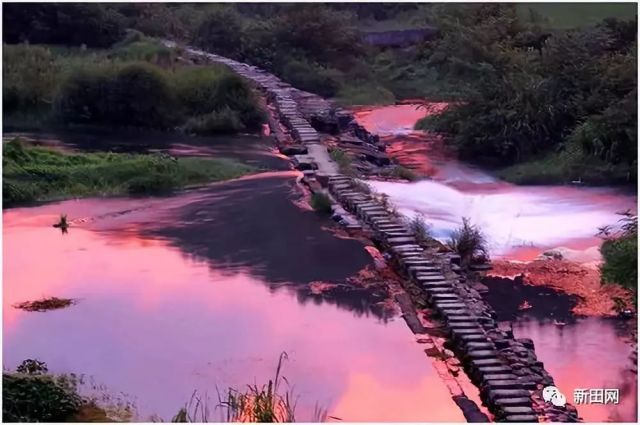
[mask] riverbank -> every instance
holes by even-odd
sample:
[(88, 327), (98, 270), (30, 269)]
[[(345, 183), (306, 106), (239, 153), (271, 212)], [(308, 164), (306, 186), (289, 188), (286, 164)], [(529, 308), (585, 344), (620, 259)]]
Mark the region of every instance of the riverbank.
[(64, 198), (129, 194), (134, 195), (151, 195), (165, 194), (187, 186), (236, 178), (254, 171), (253, 167), (229, 159), (197, 158), (175, 158), (165, 155), (110, 153), (86, 153), (63, 151), (50, 148), (29, 145), (17, 138), (3, 144), (3, 208)]

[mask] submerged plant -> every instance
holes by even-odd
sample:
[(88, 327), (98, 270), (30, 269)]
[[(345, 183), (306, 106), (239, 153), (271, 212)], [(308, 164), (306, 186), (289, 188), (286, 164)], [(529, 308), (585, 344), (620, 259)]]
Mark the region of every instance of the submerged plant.
[(487, 245), (485, 237), (479, 228), (471, 224), (469, 218), (463, 217), (463, 225), (453, 232), (447, 245), (450, 248), (460, 256), (462, 266), (467, 266), (474, 260), (480, 257), (485, 257), (487, 254)]

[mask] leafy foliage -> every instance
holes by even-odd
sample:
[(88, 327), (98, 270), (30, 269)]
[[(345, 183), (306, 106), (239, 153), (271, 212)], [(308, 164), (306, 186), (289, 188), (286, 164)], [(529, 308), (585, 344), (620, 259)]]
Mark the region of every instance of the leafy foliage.
[(315, 211), (322, 214), (330, 214), (332, 211), (332, 206), (331, 201), (329, 197), (326, 193), (320, 192), (314, 192), (311, 197), (311, 205), (314, 210)]
[(602, 279), (608, 283), (616, 283), (637, 292), (638, 278), (638, 241), (637, 216), (629, 212), (624, 212), (621, 221), (622, 225), (620, 231), (611, 234), (609, 228), (601, 229), (601, 233), (605, 239), (600, 249), (603, 257), (604, 262), (601, 267)]
[(502, 166), (534, 160), (554, 152), (564, 153), (563, 162), (570, 166), (576, 179), (588, 173), (589, 167), (610, 164), (626, 172), (628, 181), (634, 181), (637, 174), (637, 156), (636, 23), (608, 19), (594, 27), (545, 33), (534, 26), (528, 26), (518, 19), (515, 6), (506, 4), (478, 4), (443, 8), (435, 15), (442, 30), (438, 38), (425, 44), (423, 53), (425, 66), (436, 68), (443, 81), (458, 84), (460, 89), (457, 105), (420, 122), (418, 127), (434, 130), (448, 135), (464, 158)]
[(135, 32), (130, 32), (126, 39), (109, 51), (88, 51), (24, 45), (6, 46), (3, 53), (4, 103), (5, 117), (30, 114), (43, 115), (44, 124), (83, 125), (94, 125), (114, 127), (141, 127), (168, 129), (183, 126), (187, 131), (207, 134), (257, 131), (266, 117), (252, 88), (241, 78), (222, 66), (192, 67), (174, 67), (176, 52), (157, 41), (148, 39)]
[(67, 421), (80, 410), (84, 400), (78, 395), (73, 382), (63, 377), (54, 377), (39, 373), (47, 370), (45, 365), (36, 369), (24, 367), (20, 369), (28, 373), (11, 373), (3, 372), (3, 421), (10, 422), (62, 422)]
[(487, 256), (487, 245), (485, 237), (479, 228), (471, 224), (469, 219), (464, 216), (462, 225), (451, 234), (450, 239), (447, 244), (449, 248), (458, 254), (461, 259), (461, 265), (467, 266), (477, 259), (480, 259)]
[(28, 4), (8, 3), (3, 5), (3, 42), (18, 43), (25, 41), (32, 43), (62, 44), (71, 46), (108, 47), (123, 38), (125, 28), (124, 17), (113, 9), (97, 3), (32, 3)]

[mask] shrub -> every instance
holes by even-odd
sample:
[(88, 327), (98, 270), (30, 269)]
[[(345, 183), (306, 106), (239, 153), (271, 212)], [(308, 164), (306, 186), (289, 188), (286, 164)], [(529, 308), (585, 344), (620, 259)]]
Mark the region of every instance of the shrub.
[(302, 59), (290, 59), (283, 67), (280, 73), (283, 78), (295, 87), (307, 91), (326, 97), (331, 97), (337, 94), (340, 85), (341, 73), (335, 69), (327, 68), (315, 63)]
[(167, 78), (160, 69), (150, 64), (136, 63), (118, 67), (104, 65), (82, 68), (73, 72), (66, 78), (56, 96), (55, 105), (56, 116), (65, 123), (86, 123), (124, 127), (128, 126), (147, 127), (166, 129), (175, 124), (177, 117), (175, 113), (175, 99)]
[(4, 41), (11, 43), (17, 43), (25, 41), (33, 43), (61, 44), (79, 46), (83, 44), (92, 47), (106, 47), (110, 46), (122, 38), (125, 30), (124, 17), (114, 10), (103, 5), (94, 3), (36, 3), (24, 4), (15, 3), (3, 5)]
[(486, 240), (480, 229), (473, 225), (471, 225), (469, 219), (464, 216), (462, 226), (454, 231), (450, 237), (448, 244), (449, 247), (460, 256), (462, 265), (467, 266), (474, 260), (481, 256), (486, 256), (487, 252)]
[(423, 214), (415, 214), (408, 222), (408, 226), (409, 230), (413, 233), (418, 243), (422, 244), (426, 244), (432, 239), (431, 232), (429, 225), (425, 221)]
[(196, 30), (193, 39), (194, 44), (210, 51), (226, 56), (239, 59), (241, 55), (242, 39), (242, 23), (238, 14), (230, 7), (223, 6), (210, 9)]
[(320, 192), (316, 192), (312, 194), (311, 201), (311, 205), (314, 210), (318, 213), (323, 214), (331, 214), (332, 210), (332, 206), (331, 201), (329, 197), (326, 193)]
[(239, 113), (230, 109), (228, 106), (218, 111), (214, 111), (188, 120), (185, 126), (186, 131), (192, 133), (202, 135), (207, 135), (223, 133), (231, 134), (243, 130), (245, 127), (242, 122)]
[(56, 84), (56, 71), (53, 57), (48, 49), (39, 46), (19, 45), (3, 45), (3, 107), (5, 113), (11, 113), (18, 110), (25, 111), (46, 107), (52, 100)]
[(355, 172), (352, 167), (352, 163), (351, 159), (345, 151), (339, 148), (335, 148), (330, 152), (330, 156), (338, 165), (341, 173), (348, 175), (352, 175), (356, 173)]
[(605, 240), (600, 249), (604, 260), (601, 266), (602, 280), (608, 283), (617, 283), (637, 293), (638, 278), (637, 274), (638, 264), (638, 247), (637, 216), (625, 211), (624, 216), (621, 220), (622, 224), (621, 230), (610, 236), (608, 226), (600, 230), (605, 236)]
[(83, 401), (70, 381), (63, 377), (53, 377), (46, 375), (24, 374), (18, 373), (14, 374), (3, 372), (3, 421), (12, 422), (66, 422), (81, 409)]

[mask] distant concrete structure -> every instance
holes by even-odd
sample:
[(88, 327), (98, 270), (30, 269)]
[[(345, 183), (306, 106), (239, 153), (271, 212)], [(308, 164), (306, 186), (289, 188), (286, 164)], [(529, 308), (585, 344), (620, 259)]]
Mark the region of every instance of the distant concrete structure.
[(362, 34), (362, 40), (367, 44), (380, 47), (406, 47), (417, 44), (432, 37), (437, 33), (437, 29), (434, 27), (425, 27), (423, 28), (391, 31), (369, 32)]

